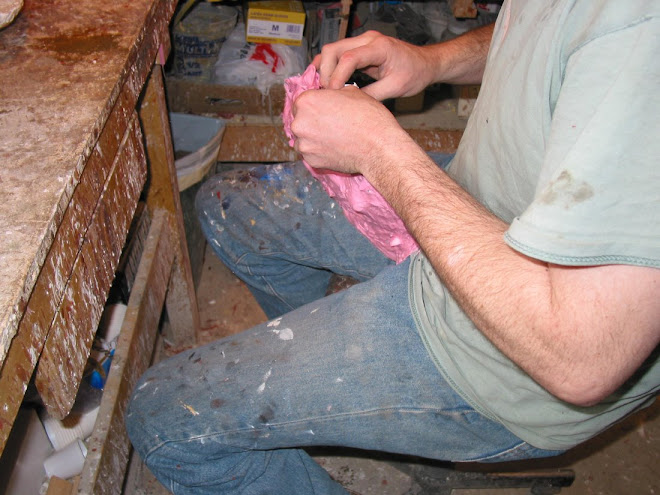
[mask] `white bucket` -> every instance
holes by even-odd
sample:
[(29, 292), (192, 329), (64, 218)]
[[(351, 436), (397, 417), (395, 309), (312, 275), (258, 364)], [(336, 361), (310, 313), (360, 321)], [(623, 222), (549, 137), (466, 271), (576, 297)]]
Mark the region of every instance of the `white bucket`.
[(225, 127), (225, 121), (220, 119), (180, 113), (170, 113), (170, 124), (172, 133), (175, 156), (181, 156), (175, 160), (179, 190), (180, 192), (200, 181), (207, 173), (212, 165), (216, 163), (221, 142)]
[(177, 75), (196, 78), (206, 81), (211, 81), (214, 65), (217, 60), (221, 45), (237, 23), (238, 11), (234, 6), (218, 5), (202, 1), (193, 7), (173, 28), (174, 48), (174, 59), (173, 70)]

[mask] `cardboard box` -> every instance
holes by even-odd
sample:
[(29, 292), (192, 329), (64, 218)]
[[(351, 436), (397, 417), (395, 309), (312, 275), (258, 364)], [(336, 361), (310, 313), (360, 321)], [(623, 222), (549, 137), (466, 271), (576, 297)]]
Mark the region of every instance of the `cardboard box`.
[(301, 0), (262, 0), (249, 2), (246, 18), (246, 41), (257, 43), (279, 43), (296, 46), (301, 46), (305, 23), (305, 12)]

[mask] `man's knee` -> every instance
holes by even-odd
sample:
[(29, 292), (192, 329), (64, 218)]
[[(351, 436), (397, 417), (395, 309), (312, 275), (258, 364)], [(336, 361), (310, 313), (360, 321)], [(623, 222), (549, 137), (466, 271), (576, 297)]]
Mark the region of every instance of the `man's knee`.
[(151, 376), (151, 370), (147, 370), (137, 383), (133, 391), (133, 394), (129, 402), (124, 419), (126, 431), (133, 446), (143, 459), (149, 451), (154, 445), (154, 441), (158, 438), (157, 428), (160, 421), (159, 416), (154, 409), (162, 401), (159, 396), (155, 378)]

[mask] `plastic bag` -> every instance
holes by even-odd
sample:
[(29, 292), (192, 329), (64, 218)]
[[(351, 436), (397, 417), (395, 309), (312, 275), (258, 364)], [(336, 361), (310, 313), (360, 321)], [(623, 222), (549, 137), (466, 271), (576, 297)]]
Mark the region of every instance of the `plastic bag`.
[(256, 86), (262, 94), (266, 94), (269, 88), (275, 84), (282, 84), (287, 77), (303, 72), (307, 64), (307, 51), (304, 40), (302, 46), (292, 46), (276, 43), (272, 44), (250, 43), (245, 41), (245, 27), (244, 23), (238, 23), (222, 46), (214, 69), (214, 82), (225, 85)]

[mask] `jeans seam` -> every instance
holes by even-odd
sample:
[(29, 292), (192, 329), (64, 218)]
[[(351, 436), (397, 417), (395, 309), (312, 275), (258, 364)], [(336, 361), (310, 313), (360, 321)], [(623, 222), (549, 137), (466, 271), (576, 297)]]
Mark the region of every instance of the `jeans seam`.
[(485, 461), (489, 459), (496, 459), (505, 455), (507, 455), (525, 446), (526, 445), (530, 445), (526, 442), (521, 440), (520, 443), (515, 445), (510, 448), (492, 455), (484, 456), (469, 460), (476, 462), (481, 462)]
[(294, 309), (282, 296), (278, 291), (276, 291), (266, 277), (252, 273), (251, 266), (249, 263), (243, 263), (242, 260), (247, 257), (254, 254), (252, 253), (243, 253), (236, 261), (235, 266), (242, 264), (247, 272), (254, 277), (258, 277), (263, 282), (266, 287), (268, 287), (271, 293), (270, 295), (277, 298), (277, 300), (290, 310)]
[[(177, 487), (184, 486), (189, 488), (200, 487), (207, 487), (212, 485), (210, 484), (216, 484), (219, 482), (224, 484), (228, 481), (219, 480), (215, 480), (201, 483), (200, 482), (196, 483), (185, 484), (185, 485), (171, 478), (169, 480), (169, 488), (172, 493), (176, 495), (176, 491)], [(232, 469), (237, 469), (238, 466), (248, 463), (250, 461), (247, 459), (242, 459), (238, 465), (232, 466)], [(147, 457), (145, 457), (143, 462), (146, 464), (147, 462)], [(257, 478), (257, 479), (264, 475), (262, 472)], [(160, 445), (158, 448), (163, 446), (169, 442), (165, 442), (165, 444)], [(150, 453), (158, 449), (150, 450)]]
[(307, 257), (301, 257), (294, 260), (289, 260), (285, 257), (286, 253), (282, 251), (268, 251), (264, 250), (257, 254), (253, 252), (246, 252), (237, 257), (234, 262), (236, 265), (241, 264), (249, 268), (250, 264), (243, 261), (246, 257), (254, 256), (261, 257), (281, 257), (282, 260), (287, 261), (293, 264), (301, 265), (320, 270), (326, 270), (335, 273), (339, 273), (364, 280), (373, 277), (373, 273), (364, 272), (358, 269), (351, 269), (341, 265), (332, 265), (334, 264), (314, 266), (310, 264), (306, 265), (304, 262), (308, 260), (314, 260), (315, 258), (311, 256)]
[[(236, 257), (229, 255), (226, 251), (222, 250), (222, 254), (221, 254), (214, 250), (219, 258), (225, 266), (230, 266), (237, 267), (242, 264), (246, 269), (249, 274), (253, 275), (250, 270), (250, 265), (247, 263), (243, 263), (242, 260), (248, 256), (252, 255), (255, 253), (246, 252)], [(293, 309), (287, 302), (283, 300), (280, 294), (276, 292), (263, 276), (258, 277), (263, 280), (270, 289), (272, 293), (272, 295), (278, 299), (285, 306), (291, 309)], [(232, 273), (236, 270), (232, 269)], [(248, 284), (248, 282), (244, 280), (245, 283)]]
[(285, 427), (298, 424), (302, 424), (311, 420), (318, 422), (323, 422), (340, 418), (367, 416), (382, 412), (393, 411), (397, 412), (412, 413), (418, 412), (423, 413), (438, 413), (442, 414), (453, 413), (463, 413), (468, 412), (470, 413), (481, 414), (477, 411), (468, 407), (448, 410), (431, 407), (427, 408), (404, 407), (390, 407), (388, 408), (378, 408), (370, 409), (358, 412), (351, 412), (335, 414), (322, 417), (313, 417), (291, 421), (276, 423), (268, 423), (258, 426), (249, 426), (220, 432), (197, 435), (182, 439), (173, 439), (161, 441), (161, 443), (151, 448), (145, 455), (145, 461), (154, 452), (164, 446), (170, 444), (174, 444), (207, 438), (251, 431), (267, 431), (275, 427)]
[(302, 458), (302, 454), (299, 450), (295, 452), (301, 460), (301, 464), (305, 467), (305, 473), (309, 482), (309, 486), (311, 487), (314, 492), (316, 492), (316, 490), (314, 486), (314, 483), (304, 462)]

